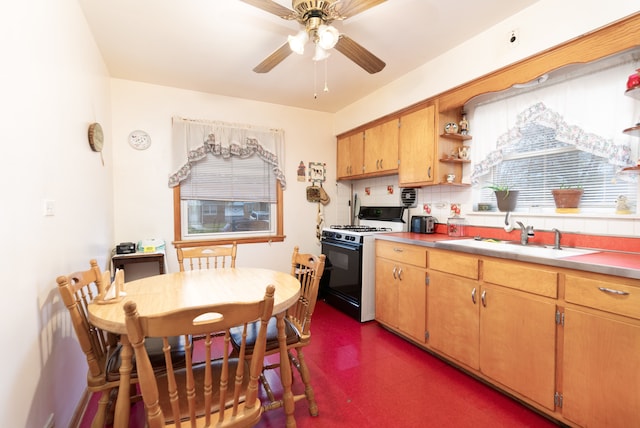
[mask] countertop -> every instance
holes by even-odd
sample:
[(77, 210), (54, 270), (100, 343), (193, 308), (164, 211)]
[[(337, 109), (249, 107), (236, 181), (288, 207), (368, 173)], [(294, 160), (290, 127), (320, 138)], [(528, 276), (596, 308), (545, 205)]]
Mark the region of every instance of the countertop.
[(534, 263), (545, 265), (630, 278), (640, 279), (640, 253), (630, 252), (622, 252), (596, 249), (594, 253), (556, 259), (541, 257), (536, 257), (520, 254), (508, 253), (483, 249), (456, 246), (446, 243), (456, 239), (467, 239), (471, 237), (453, 238), (441, 233), (431, 234), (422, 234), (407, 232), (399, 232), (397, 233), (383, 233), (375, 235), (375, 239), (422, 246), (439, 249), (450, 250), (467, 253)]

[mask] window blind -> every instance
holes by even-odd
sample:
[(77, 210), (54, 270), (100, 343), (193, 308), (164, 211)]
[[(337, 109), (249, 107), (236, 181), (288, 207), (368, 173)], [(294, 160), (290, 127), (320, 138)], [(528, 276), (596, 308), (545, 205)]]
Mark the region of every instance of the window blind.
[(205, 158), (197, 162), (191, 166), (191, 175), (181, 183), (180, 195), (182, 200), (207, 200), (263, 202), (276, 203), (276, 179), (273, 167), (256, 155), (246, 158), (241, 158), (234, 156), (227, 158), (217, 157), (209, 153)]
[[(636, 197), (635, 184), (616, 179), (616, 166), (610, 164), (603, 158), (581, 150), (570, 144), (556, 141), (554, 129), (531, 123), (523, 130), (522, 137), (519, 141), (503, 150), (503, 161), (494, 167), (493, 171), (484, 181), (485, 186), (491, 183), (506, 185), (515, 190), (519, 190), (518, 207), (522, 210), (532, 206), (553, 207), (554, 202), (551, 190), (562, 187), (582, 187), (584, 191), (580, 206), (596, 208), (611, 207), (619, 195), (625, 195), (631, 203), (635, 203)], [(494, 200), (493, 191), (483, 188), (482, 200)]]

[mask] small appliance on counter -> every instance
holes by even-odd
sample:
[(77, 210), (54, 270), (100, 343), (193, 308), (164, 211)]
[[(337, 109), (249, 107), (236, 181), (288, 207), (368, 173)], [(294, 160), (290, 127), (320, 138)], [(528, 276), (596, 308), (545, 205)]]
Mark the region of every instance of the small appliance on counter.
[(132, 242), (122, 242), (116, 246), (116, 254), (131, 254), (136, 252), (136, 247), (134, 243)]
[(414, 233), (431, 234), (435, 233), (436, 221), (435, 217), (431, 216), (412, 216), (411, 221), (411, 226), (410, 231)]

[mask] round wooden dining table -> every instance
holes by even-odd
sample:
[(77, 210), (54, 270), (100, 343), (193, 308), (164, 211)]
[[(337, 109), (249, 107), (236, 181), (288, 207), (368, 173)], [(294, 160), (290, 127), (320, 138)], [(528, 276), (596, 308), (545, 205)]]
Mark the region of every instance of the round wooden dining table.
[[(129, 385), (131, 377), (132, 363), (132, 348), (128, 340), (123, 305), (128, 301), (135, 301), (139, 313), (145, 315), (156, 315), (190, 307), (233, 302), (251, 302), (263, 299), (268, 285), (275, 285), (274, 314), (277, 318), (277, 322), (281, 361), (288, 361), (284, 323), (284, 312), (298, 300), (300, 289), (300, 282), (291, 274), (267, 269), (255, 268), (224, 268), (216, 269), (178, 272), (148, 277), (129, 282), (124, 284), (124, 295), (110, 301), (95, 301), (88, 306), (89, 320), (93, 325), (108, 332), (119, 334), (122, 345), (120, 375), (120, 382), (114, 418), (114, 428), (128, 427), (130, 414)], [(290, 364), (282, 364), (281, 375), (285, 412), (287, 416), (287, 427), (295, 427), (293, 395), (291, 391), (292, 376)]]

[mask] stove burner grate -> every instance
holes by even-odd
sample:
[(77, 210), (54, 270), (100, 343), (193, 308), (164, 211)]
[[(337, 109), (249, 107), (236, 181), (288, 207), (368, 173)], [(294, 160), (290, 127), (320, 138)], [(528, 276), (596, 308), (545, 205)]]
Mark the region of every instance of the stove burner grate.
[(344, 230), (356, 232), (373, 232), (392, 231), (392, 229), (387, 227), (378, 227), (359, 225), (331, 225), (329, 229)]

